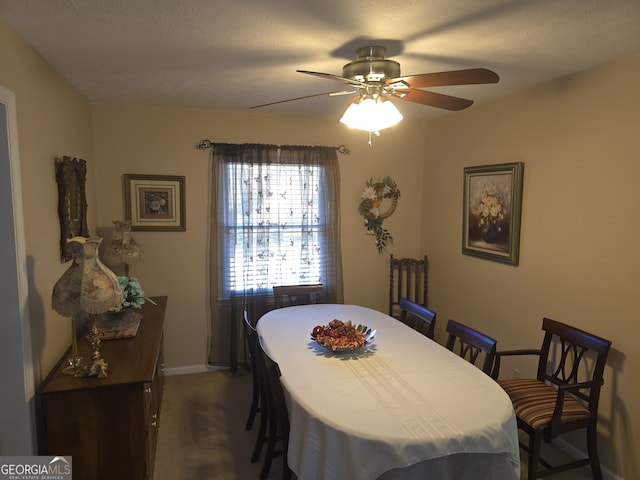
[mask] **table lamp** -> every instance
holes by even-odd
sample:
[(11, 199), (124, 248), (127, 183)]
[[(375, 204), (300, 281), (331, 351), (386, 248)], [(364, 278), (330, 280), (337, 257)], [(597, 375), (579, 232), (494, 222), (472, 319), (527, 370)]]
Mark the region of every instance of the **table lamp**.
[(119, 265), (124, 264), (125, 272), (125, 276), (129, 276), (129, 264), (139, 263), (143, 261), (144, 253), (141, 245), (131, 236), (131, 220), (126, 220), (122, 221), (118, 220), (113, 221), (115, 229), (113, 236), (110, 241), (106, 246), (105, 257), (106, 262), (111, 265)]
[[(63, 373), (75, 376), (96, 376), (102, 378), (107, 377), (107, 369), (108, 365), (101, 356), (99, 351), (100, 341), (95, 323), (95, 316), (120, 305), (123, 300), (123, 294), (116, 275), (101, 262), (98, 255), (98, 248), (103, 239), (99, 237), (74, 237), (68, 240), (72, 254), (72, 264), (63, 274), (54, 286), (52, 296), (52, 308), (62, 315), (71, 317), (72, 339), (72, 355)], [(88, 366), (82, 365), (82, 360), (78, 355), (76, 333), (76, 316), (81, 312), (89, 313), (90, 325), (87, 338), (91, 347), (92, 363)]]

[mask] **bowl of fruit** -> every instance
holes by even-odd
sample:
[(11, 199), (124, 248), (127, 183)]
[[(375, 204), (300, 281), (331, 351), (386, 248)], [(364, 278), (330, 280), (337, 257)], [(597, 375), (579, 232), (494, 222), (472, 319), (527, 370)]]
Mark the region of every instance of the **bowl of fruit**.
[(365, 325), (360, 325), (354, 326), (351, 321), (344, 322), (335, 318), (327, 325), (319, 325), (314, 328), (311, 334), (311, 339), (320, 345), (334, 352), (353, 351), (371, 343), (374, 339), (376, 335), (376, 331), (369, 328)]

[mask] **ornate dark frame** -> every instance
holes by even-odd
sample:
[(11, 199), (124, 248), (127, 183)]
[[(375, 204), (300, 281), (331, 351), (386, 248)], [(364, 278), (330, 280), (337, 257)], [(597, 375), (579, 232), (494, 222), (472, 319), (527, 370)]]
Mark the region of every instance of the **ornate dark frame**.
[(60, 245), (61, 259), (63, 263), (72, 259), (71, 251), (67, 239), (77, 236), (89, 237), (89, 232), (87, 222), (87, 207), (85, 187), (87, 170), (85, 160), (64, 156), (55, 160), (55, 170), (58, 187), (58, 212), (60, 223)]

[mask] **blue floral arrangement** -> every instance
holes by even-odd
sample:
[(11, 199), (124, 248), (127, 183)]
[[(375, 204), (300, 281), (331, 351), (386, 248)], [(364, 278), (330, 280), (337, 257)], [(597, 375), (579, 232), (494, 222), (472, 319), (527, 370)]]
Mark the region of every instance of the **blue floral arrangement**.
[(112, 309), (111, 311), (120, 311), (124, 309), (131, 308), (140, 309), (147, 299), (139, 281), (135, 277), (122, 276), (118, 276), (118, 281), (123, 293), (123, 301), (121, 305)]

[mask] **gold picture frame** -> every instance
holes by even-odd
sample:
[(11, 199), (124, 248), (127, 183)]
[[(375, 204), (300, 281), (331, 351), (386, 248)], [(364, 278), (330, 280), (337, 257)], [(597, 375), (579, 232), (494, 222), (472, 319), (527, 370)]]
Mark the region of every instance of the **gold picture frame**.
[(521, 218), (523, 175), (524, 163), (518, 162), (464, 168), (463, 223), (463, 238), (462, 253), (468, 255), (517, 266), (519, 261), (520, 226)]
[(125, 219), (131, 221), (131, 231), (186, 231), (185, 198), (185, 176), (179, 176), (133, 174), (124, 174)]

